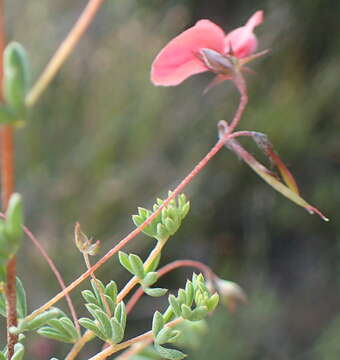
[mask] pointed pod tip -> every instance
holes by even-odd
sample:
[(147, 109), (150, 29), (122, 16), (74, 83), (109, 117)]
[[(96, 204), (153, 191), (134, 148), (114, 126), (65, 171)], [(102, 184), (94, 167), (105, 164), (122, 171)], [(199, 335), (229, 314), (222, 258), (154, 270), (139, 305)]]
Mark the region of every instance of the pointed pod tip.
[(331, 220), (325, 216), (321, 211), (314, 207), (310, 207), (306, 209), (308, 210), (307, 211), (311, 214), (316, 214), (320, 216), (320, 218), (326, 222), (328, 222)]

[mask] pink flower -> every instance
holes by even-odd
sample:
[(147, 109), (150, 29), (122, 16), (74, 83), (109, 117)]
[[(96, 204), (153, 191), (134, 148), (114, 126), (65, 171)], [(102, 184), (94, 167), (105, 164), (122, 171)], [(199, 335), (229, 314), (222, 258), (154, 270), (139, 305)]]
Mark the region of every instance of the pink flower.
[(254, 53), (257, 47), (257, 39), (253, 32), (254, 28), (263, 22), (263, 11), (257, 11), (251, 17), (244, 26), (238, 28), (225, 35), (224, 31), (218, 26), (209, 20), (200, 20), (193, 26), (176, 37), (165, 46), (160, 52), (152, 64), (151, 76), (151, 80), (155, 85), (168, 86), (174, 86), (179, 84), (192, 75), (207, 71), (212, 71), (219, 75), (216, 82), (218, 82), (232, 78), (230, 71), (233, 68), (235, 60), (242, 59), (246, 62), (246, 58)]

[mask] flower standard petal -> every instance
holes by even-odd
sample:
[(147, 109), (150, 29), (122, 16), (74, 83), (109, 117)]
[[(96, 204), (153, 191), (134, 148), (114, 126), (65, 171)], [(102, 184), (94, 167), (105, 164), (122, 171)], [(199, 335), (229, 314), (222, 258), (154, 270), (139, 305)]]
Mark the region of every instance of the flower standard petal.
[(151, 80), (155, 85), (170, 86), (177, 85), (192, 75), (209, 70), (199, 56), (200, 49), (204, 48), (208, 48), (219, 52), (223, 52), (224, 46), (224, 39), (225, 35), (223, 30), (219, 26), (208, 20), (200, 20), (193, 26), (176, 37), (163, 48), (154, 61), (152, 65), (151, 76)]
[(242, 58), (251, 54), (256, 51), (257, 45), (257, 39), (253, 32), (254, 28), (259, 25), (263, 22), (263, 11), (256, 11), (250, 18), (245, 25), (234, 30), (227, 34), (225, 38), (225, 47), (224, 52), (227, 53), (233, 52), (231, 53), (238, 58)]

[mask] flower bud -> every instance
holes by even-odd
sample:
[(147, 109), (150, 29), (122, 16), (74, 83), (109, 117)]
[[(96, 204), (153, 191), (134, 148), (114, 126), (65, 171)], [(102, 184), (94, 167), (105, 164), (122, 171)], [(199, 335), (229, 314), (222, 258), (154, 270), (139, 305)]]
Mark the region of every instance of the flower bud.
[(239, 285), (234, 282), (229, 281), (218, 278), (216, 278), (213, 285), (209, 282), (207, 286), (211, 289), (213, 286), (220, 296), (221, 302), (227, 307), (230, 312), (235, 312), (237, 307), (238, 303), (247, 303), (247, 297), (243, 289)]

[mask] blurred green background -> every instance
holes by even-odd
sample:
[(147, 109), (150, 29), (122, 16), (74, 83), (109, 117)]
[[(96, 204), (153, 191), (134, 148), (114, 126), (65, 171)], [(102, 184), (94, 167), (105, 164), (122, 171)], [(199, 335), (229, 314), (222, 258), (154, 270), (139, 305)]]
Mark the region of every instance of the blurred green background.
[[(230, 120), (238, 103), (238, 96), (231, 84), (223, 83), (203, 97), (202, 92), (211, 79), (210, 73), (191, 78), (177, 88), (156, 88), (149, 81), (150, 64), (157, 53), (169, 40), (201, 18), (209, 18), (227, 31), (243, 24), (255, 10), (265, 9), (265, 22), (257, 30), (260, 49), (271, 48), (271, 54), (251, 65), (258, 75), (248, 77), (250, 102), (239, 128), (265, 132), (297, 179), (304, 197), (324, 211), (332, 220), (327, 224), (276, 193), (226, 149), (222, 150), (185, 191), (192, 204), (192, 210), (177, 235), (168, 244), (162, 260), (162, 265), (177, 258), (189, 258), (204, 261), (222, 277), (239, 283), (249, 295), (249, 303), (231, 315), (222, 306), (209, 321), (210, 330), (204, 337), (200, 348), (190, 353), (189, 358), (223, 360), (340, 359), (339, 241), (340, 157), (339, 125), (340, 39), (340, 2), (336, 0), (264, 0), (260, 1), (148, 0), (107, 0), (89, 30), (32, 112), (27, 126), (17, 133), (17, 190), (24, 195), (26, 206), (26, 223), (52, 256), (68, 283), (84, 271), (85, 266), (73, 243), (73, 225), (78, 220), (87, 234), (102, 241), (102, 255), (133, 228), (131, 217), (138, 206), (151, 206), (156, 197), (165, 197), (213, 145), (217, 138), (216, 124), (221, 119)], [(86, 4), (85, 0), (12, 1), (7, 1), (7, 38), (23, 43), (29, 53), (35, 80)], [(19, 273), (27, 288), (31, 311), (59, 291), (58, 284), (28, 238), (19, 256)], [(153, 310), (162, 307), (162, 301), (142, 300), (131, 315), (129, 337), (149, 328)], [(45, 359), (55, 355), (61, 358), (67, 349), (53, 343), (33, 337), (28, 358)], [(121, 285), (129, 277), (113, 259), (97, 273), (103, 280), (114, 279)], [(126, 249), (145, 256), (153, 243), (144, 236), (140, 236)], [(179, 270), (166, 278), (169, 288), (180, 287), (191, 272)], [(72, 296), (80, 314), (84, 313), (78, 290)], [(84, 360), (97, 349), (94, 345), (82, 353)], [(256, 151), (249, 140), (243, 144)]]

